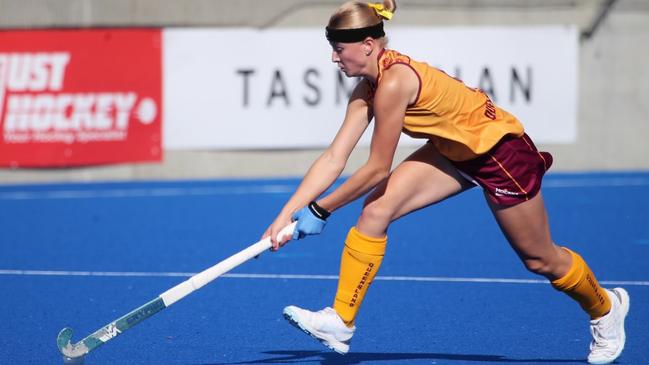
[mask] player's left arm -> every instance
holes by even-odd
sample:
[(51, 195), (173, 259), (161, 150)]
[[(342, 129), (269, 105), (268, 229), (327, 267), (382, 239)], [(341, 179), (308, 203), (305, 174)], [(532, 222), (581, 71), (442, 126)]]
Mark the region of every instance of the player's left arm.
[(331, 212), (358, 198), (366, 193), (389, 175), (395, 152), (403, 125), (407, 106), (415, 101), (419, 88), (419, 79), (411, 68), (401, 65), (394, 65), (384, 73), (374, 98), (374, 114), (375, 120), (370, 149), (370, 154), (366, 163), (355, 172), (340, 186), (330, 194), (318, 201), (318, 205)]

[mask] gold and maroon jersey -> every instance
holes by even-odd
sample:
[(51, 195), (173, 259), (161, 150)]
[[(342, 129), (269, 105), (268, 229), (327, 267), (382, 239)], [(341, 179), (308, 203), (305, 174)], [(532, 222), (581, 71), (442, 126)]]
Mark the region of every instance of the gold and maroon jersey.
[(423, 62), (418, 62), (394, 50), (382, 50), (378, 58), (379, 73), (376, 82), (372, 87), (369, 103), (373, 104), (373, 96), (385, 71), (395, 64), (407, 65), (417, 74), (420, 84), (416, 101), (407, 107), (403, 128), (403, 132), (412, 137), (429, 139), (444, 156), (455, 161), (464, 161), (474, 158), (487, 152), (506, 135), (522, 136), (524, 132), (522, 124), (512, 115), (493, 104), (487, 94), (480, 90), (468, 87), (462, 82)]

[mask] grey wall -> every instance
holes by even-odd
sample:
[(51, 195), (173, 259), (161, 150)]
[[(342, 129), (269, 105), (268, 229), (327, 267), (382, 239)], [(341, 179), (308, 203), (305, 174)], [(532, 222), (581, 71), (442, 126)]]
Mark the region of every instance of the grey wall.
[[(539, 146), (555, 155), (554, 171), (630, 170), (649, 169), (649, 120), (649, 68), (646, 61), (649, 57), (649, 0), (617, 0), (592, 37), (582, 39), (580, 49), (578, 140), (576, 144)], [(341, 1), (289, 0), (260, 1), (244, 0), (0, 0), (0, 28), (125, 26), (238, 26), (271, 27), (322, 26)], [(202, 151), (166, 152), (163, 164), (142, 164), (70, 169), (38, 170), (0, 170), (0, 183), (35, 181), (83, 181), (125, 179), (178, 179), (224, 177), (301, 176), (319, 152), (310, 150), (288, 151), (266, 151)], [(399, 8), (393, 25), (486, 25), (577, 24), (584, 33), (590, 31), (607, 0), (455, 0), (405, 1), (398, 1)], [(347, 172), (360, 165), (367, 155), (367, 149), (359, 149), (351, 158)], [(410, 149), (399, 149), (396, 159), (401, 159), (409, 153)]]

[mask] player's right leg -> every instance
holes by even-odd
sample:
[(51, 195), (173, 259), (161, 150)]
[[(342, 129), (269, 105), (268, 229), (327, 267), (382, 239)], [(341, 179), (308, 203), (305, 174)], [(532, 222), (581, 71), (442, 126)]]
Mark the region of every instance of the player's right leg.
[(574, 299), (590, 317), (590, 326), (593, 339), (590, 346), (589, 364), (607, 364), (612, 362), (621, 354), (625, 344), (625, 333), (624, 324), (629, 308), (629, 296), (623, 288), (605, 289), (601, 287), (591, 269), (581, 256), (573, 251), (556, 246), (552, 240), (542, 196), (540, 193), (529, 200), (514, 206), (506, 207), (496, 205), (488, 199), (489, 206), (509, 242), (529, 270), (545, 277), (551, 281), (553, 287)]
[(356, 226), (351, 228), (346, 240), (342, 254), (338, 287), (333, 307), (316, 312), (312, 312), (293, 306), (287, 307), (284, 312), (285, 317), (294, 325), (317, 339), (327, 346), (340, 353), (346, 353), (355, 328), (354, 321), (364, 297), (382, 262), (387, 241), (386, 232), (390, 222), (413, 211), (443, 200), (473, 186), (459, 174), (449, 161), (438, 153), (433, 145), (429, 143), (417, 150), (397, 167), (390, 176), (375, 188), (365, 201), (364, 208)]

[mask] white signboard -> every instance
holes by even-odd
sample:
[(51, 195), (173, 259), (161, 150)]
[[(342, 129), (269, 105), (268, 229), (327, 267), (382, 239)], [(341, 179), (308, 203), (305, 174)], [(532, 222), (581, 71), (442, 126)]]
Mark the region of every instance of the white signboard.
[[(343, 76), (331, 61), (331, 49), (324, 37), (324, 30), (319, 28), (291, 29), (278, 30), (224, 29), (165, 29), (164, 35), (164, 146), (168, 149), (298, 148), (327, 146), (335, 134), (344, 116), (347, 98), (357, 80)], [(496, 104), (516, 115), (524, 124), (528, 133), (537, 143), (570, 143), (576, 140), (578, 37), (575, 27), (509, 27), (495, 28), (475, 27), (455, 28), (388, 28), (390, 48), (437, 67), (462, 80), (469, 86), (478, 87), (489, 93)], [(367, 132), (361, 143), (367, 144), (369, 140)], [(409, 138), (402, 138), (402, 143), (412, 143)]]

